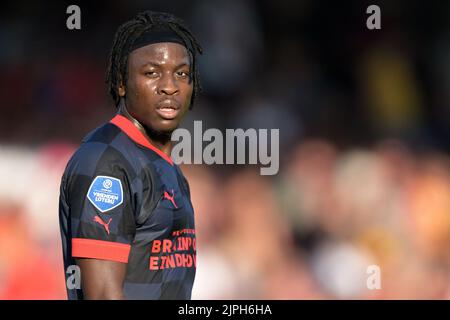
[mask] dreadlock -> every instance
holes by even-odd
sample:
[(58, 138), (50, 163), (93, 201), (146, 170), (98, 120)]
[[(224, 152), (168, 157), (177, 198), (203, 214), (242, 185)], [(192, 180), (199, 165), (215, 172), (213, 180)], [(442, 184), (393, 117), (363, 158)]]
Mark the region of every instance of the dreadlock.
[(199, 74), (197, 66), (197, 52), (202, 54), (202, 49), (196, 39), (182, 20), (173, 15), (168, 13), (149, 11), (145, 11), (140, 13), (134, 18), (126, 22), (119, 27), (114, 37), (113, 44), (109, 56), (106, 78), (108, 88), (117, 108), (121, 98), (118, 93), (118, 88), (121, 83), (126, 84), (128, 77), (128, 57), (130, 47), (137, 38), (147, 31), (155, 27), (160, 26), (168, 27), (182, 39), (186, 47), (189, 54), (191, 69), (191, 73), (189, 82), (194, 81), (194, 86), (189, 109), (192, 109), (194, 100), (201, 91), (201, 87), (199, 79)]

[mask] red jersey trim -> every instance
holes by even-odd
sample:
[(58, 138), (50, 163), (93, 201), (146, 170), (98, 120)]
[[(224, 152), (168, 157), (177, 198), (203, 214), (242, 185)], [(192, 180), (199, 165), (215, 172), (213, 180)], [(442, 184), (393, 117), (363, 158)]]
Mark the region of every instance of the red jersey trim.
[(127, 118), (121, 115), (116, 115), (110, 122), (118, 127), (134, 141), (139, 144), (150, 149), (155, 152), (165, 160), (173, 166), (173, 160), (162, 151), (151, 144), (148, 140), (138, 128)]
[(128, 263), (128, 259), (131, 248), (131, 246), (127, 244), (120, 243), (100, 240), (81, 238), (72, 238), (72, 257), (89, 258), (94, 258), (104, 260), (108, 260), (126, 263)]

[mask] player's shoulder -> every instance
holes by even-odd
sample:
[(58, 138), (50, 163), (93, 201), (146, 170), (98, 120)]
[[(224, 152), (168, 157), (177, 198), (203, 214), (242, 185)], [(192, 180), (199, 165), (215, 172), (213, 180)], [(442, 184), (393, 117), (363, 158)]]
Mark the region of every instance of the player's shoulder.
[(85, 136), (82, 140), (81, 147), (85, 144), (94, 143), (107, 144), (111, 144), (114, 139), (122, 132), (119, 128), (110, 122), (108, 122), (101, 125), (94, 129)]
[(80, 145), (71, 157), (66, 168), (66, 174), (76, 174), (85, 172), (86, 173), (96, 171), (102, 168), (114, 167), (121, 168), (130, 168), (131, 166), (127, 157), (124, 153), (122, 148), (118, 148), (113, 142), (121, 132), (121, 130), (111, 123), (106, 123), (93, 130), (84, 137)]

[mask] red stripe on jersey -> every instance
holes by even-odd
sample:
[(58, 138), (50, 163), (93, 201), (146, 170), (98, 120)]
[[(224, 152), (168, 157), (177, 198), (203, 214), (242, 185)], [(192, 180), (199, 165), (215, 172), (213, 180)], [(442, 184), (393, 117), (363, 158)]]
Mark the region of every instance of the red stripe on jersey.
[(152, 150), (155, 152), (172, 165), (173, 165), (173, 160), (162, 151), (151, 144), (141, 131), (127, 118), (121, 115), (116, 115), (110, 122), (117, 126), (135, 142)]
[(130, 245), (121, 243), (106, 241), (92, 239), (80, 238), (72, 238), (72, 257), (89, 258), (94, 258), (104, 260), (108, 260), (126, 263), (128, 263), (128, 259), (131, 247)]

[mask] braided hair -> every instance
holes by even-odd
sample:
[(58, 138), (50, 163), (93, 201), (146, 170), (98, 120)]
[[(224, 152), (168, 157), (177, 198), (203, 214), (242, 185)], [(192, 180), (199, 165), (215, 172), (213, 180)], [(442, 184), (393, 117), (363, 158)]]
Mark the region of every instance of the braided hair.
[(134, 18), (126, 22), (119, 27), (114, 37), (113, 44), (109, 55), (106, 79), (108, 90), (112, 97), (117, 108), (120, 102), (120, 97), (118, 91), (119, 85), (127, 83), (128, 73), (128, 58), (130, 48), (134, 41), (147, 31), (159, 26), (169, 27), (174, 32), (182, 39), (189, 54), (191, 69), (191, 73), (189, 83), (194, 82), (193, 92), (189, 108), (192, 109), (194, 100), (201, 91), (201, 87), (199, 79), (199, 75), (196, 58), (198, 53), (202, 54), (202, 49), (196, 39), (182, 20), (173, 15), (168, 13), (149, 11), (145, 11), (140, 13)]

